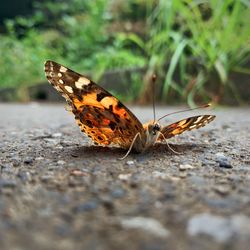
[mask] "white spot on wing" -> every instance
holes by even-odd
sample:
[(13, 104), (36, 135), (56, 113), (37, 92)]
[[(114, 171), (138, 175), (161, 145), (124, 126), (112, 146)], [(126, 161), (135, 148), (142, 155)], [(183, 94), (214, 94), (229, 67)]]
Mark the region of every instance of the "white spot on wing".
[(101, 100), (101, 104), (106, 108), (109, 108), (109, 106), (117, 103), (117, 100), (113, 97), (108, 96), (106, 97)]
[(70, 93), (73, 93), (73, 91), (72, 87), (68, 86), (65, 86), (66, 91)]
[(56, 86), (55, 84), (54, 88), (58, 91), (61, 92), (62, 91), (59, 86)]
[(88, 85), (90, 82), (90, 80), (84, 77), (81, 77), (78, 79), (79, 80), (75, 82), (75, 86), (80, 89), (85, 85)]
[(84, 84), (77, 81), (76, 83), (75, 81), (75, 84), (76, 88), (81, 89), (83, 88), (81, 87), (85, 85)]
[(63, 80), (61, 79), (59, 79), (59, 83), (64, 84)]
[(196, 127), (198, 125), (193, 125), (188, 128), (191, 129), (192, 129)]
[(58, 75), (58, 77), (62, 77), (62, 73), (59, 72)]
[(63, 66), (61, 66), (59, 70), (59, 71), (63, 73), (67, 71), (67, 68)]
[(199, 123), (200, 121), (203, 117), (204, 116), (200, 116), (194, 123), (195, 124)]

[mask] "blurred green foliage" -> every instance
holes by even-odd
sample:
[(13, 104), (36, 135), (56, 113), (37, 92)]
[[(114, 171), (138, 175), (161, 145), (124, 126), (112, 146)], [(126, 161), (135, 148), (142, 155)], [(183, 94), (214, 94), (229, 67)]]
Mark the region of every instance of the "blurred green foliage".
[[(217, 90), (231, 84), (228, 75), (233, 71), (238, 71), (250, 74), (249, 69), (243, 67), (249, 61), (250, 43), (250, 5), (248, 1), (242, 0), (197, 1), (183, 0), (170, 1), (160, 0), (151, 0), (147, 1), (139, 0), (117, 1), (95, 0), (71, 0), (47, 1), (35, 2), (35, 12), (29, 17), (17, 17), (13, 20), (6, 20), (5, 25), (7, 32), (0, 34), (0, 75), (1, 79), (0, 88), (14, 86), (22, 90), (31, 85), (45, 81), (43, 70), (43, 62), (48, 59), (57, 61), (81, 72), (92, 71), (94, 80), (99, 79), (105, 71), (118, 68), (128, 68), (145, 67), (145, 75), (149, 75), (155, 72), (159, 78), (158, 100), (165, 101), (172, 95), (183, 101), (187, 100), (190, 105), (194, 105), (194, 101), (197, 95), (205, 101), (213, 98), (214, 93), (210, 94), (207, 90), (207, 85), (210, 79), (216, 77)], [(140, 93), (146, 97), (146, 92), (150, 90), (150, 77), (144, 77), (144, 82), (136, 74), (129, 88), (133, 89), (135, 93), (127, 99), (137, 99)]]

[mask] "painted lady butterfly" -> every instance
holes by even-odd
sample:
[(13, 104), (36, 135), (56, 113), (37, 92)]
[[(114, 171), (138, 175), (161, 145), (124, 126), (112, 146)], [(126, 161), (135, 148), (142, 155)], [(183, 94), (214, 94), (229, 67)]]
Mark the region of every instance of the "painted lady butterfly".
[(127, 156), (131, 149), (137, 152), (141, 152), (158, 142), (163, 141), (186, 131), (202, 127), (214, 120), (215, 116), (211, 115), (200, 115), (187, 118), (163, 127), (159, 123), (159, 121), (152, 121), (146, 124), (142, 124), (133, 113), (116, 98), (104, 89), (84, 76), (73, 71), (53, 61), (47, 61), (45, 64), (45, 71), (47, 79), (57, 91), (61, 93), (66, 100), (71, 110), (75, 116), (76, 121), (82, 131), (98, 145), (105, 145), (116, 144), (123, 148), (128, 150)]

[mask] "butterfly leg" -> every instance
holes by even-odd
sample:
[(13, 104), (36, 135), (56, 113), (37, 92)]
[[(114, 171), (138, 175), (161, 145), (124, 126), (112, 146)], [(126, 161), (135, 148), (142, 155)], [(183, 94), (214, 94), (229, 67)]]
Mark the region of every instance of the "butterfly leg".
[(127, 152), (123, 157), (119, 158), (121, 160), (125, 159), (129, 154), (130, 153), (137, 138), (139, 135), (141, 137), (139, 132), (138, 132), (133, 139), (131, 144)]
[(176, 151), (172, 148), (170, 146), (167, 141), (167, 140), (164, 135), (164, 134), (160, 132), (161, 135), (163, 136), (164, 140), (166, 143), (168, 147), (173, 153), (177, 154), (181, 154), (181, 153)]

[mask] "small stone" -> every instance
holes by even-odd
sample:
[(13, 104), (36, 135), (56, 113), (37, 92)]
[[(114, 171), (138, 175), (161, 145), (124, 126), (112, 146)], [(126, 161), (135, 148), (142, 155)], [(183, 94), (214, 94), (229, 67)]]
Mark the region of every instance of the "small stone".
[(188, 179), (193, 185), (200, 186), (207, 186), (207, 182), (205, 178), (204, 180), (204, 178), (200, 176), (194, 176), (196, 175), (188, 177)]
[(33, 158), (29, 157), (27, 157), (24, 159), (24, 163), (27, 164), (31, 164), (33, 162)]
[(219, 167), (224, 168), (230, 169), (234, 167), (230, 164), (230, 163), (226, 161), (221, 161), (223, 162), (219, 162)]
[(176, 182), (180, 181), (180, 177), (174, 176), (169, 176), (169, 179), (174, 182)]
[(12, 156), (11, 159), (12, 157), (12, 163), (14, 167), (16, 167), (20, 166), (20, 165), (22, 161), (20, 157), (16, 156)]
[(203, 213), (194, 216), (188, 221), (187, 231), (190, 236), (197, 236), (201, 234), (207, 235), (211, 237), (215, 240), (221, 243), (225, 243), (229, 242), (232, 238), (237, 237), (241, 239), (249, 239), (250, 235), (250, 218), (245, 215), (241, 214), (237, 214), (227, 218), (225, 217), (218, 216), (207, 213)]
[(213, 160), (205, 159), (207, 158), (202, 158), (201, 161), (201, 165), (204, 166), (209, 166), (214, 165), (214, 161)]
[(15, 180), (5, 179), (0, 179), (0, 188), (15, 188), (17, 184)]
[(54, 165), (49, 164), (48, 169), (50, 171), (52, 171), (57, 170), (61, 168), (60, 166)]
[(60, 160), (56, 162), (58, 163), (56, 164), (63, 165), (66, 163), (66, 162), (62, 160)]
[(19, 171), (17, 175), (17, 177), (18, 177), (22, 180), (20, 181), (27, 182), (28, 182), (32, 180), (32, 178), (30, 172), (26, 171)]
[(115, 207), (113, 201), (113, 199), (109, 196), (104, 196), (106, 195), (102, 196), (101, 195), (100, 199), (102, 203), (103, 206), (107, 209), (111, 211), (113, 211)]
[(227, 157), (221, 152), (219, 152), (215, 154), (217, 160), (227, 160)]
[(220, 186), (215, 186), (213, 187), (216, 192), (222, 195), (225, 195), (229, 193), (230, 191), (230, 187), (228, 186), (218, 185)]
[(235, 233), (236, 234), (241, 238), (250, 239), (250, 217), (247, 216), (243, 214), (235, 214), (231, 219), (231, 225), (232, 229)]
[(77, 169), (74, 169), (70, 171), (70, 175), (77, 176), (88, 176), (88, 173), (85, 172), (81, 170)]
[(44, 157), (40, 156), (35, 158), (36, 161), (40, 161), (44, 159)]
[(6, 173), (13, 174), (13, 168), (11, 164), (1, 164), (0, 167), (0, 174)]
[(41, 181), (45, 183), (48, 183), (53, 177), (50, 175), (44, 175), (41, 177)]
[(155, 236), (164, 238), (168, 236), (169, 236), (170, 232), (158, 221), (152, 218), (140, 217), (134, 217), (130, 218), (122, 218), (121, 220), (121, 224), (123, 228), (128, 229), (136, 229), (145, 231)]
[(232, 166), (229, 161), (229, 160), (223, 153), (219, 152), (220, 153), (216, 153), (216, 160), (219, 164), (219, 167), (224, 168), (232, 168)]
[(181, 172), (179, 176), (181, 179), (182, 177), (182, 179), (187, 177), (187, 173), (185, 172)]
[(78, 213), (87, 212), (91, 211), (97, 208), (98, 206), (98, 205), (97, 201), (92, 200), (94, 201), (89, 201), (78, 205), (73, 208), (74, 212)]
[(122, 180), (126, 181), (130, 179), (131, 177), (131, 173), (127, 173), (129, 174), (119, 174), (118, 177), (121, 181)]
[(52, 138), (44, 138), (44, 142), (45, 141), (52, 144), (53, 145), (59, 144), (58, 143), (58, 141), (56, 139)]
[(205, 203), (210, 207), (216, 209), (218, 210), (216, 211), (222, 210), (220, 211), (225, 211), (225, 209), (229, 209), (234, 210), (239, 209), (240, 205), (239, 199), (237, 197), (229, 196), (230, 197), (218, 198), (217, 199), (211, 198), (207, 198), (209, 197), (204, 198)]
[(159, 171), (153, 171), (152, 174), (153, 177), (157, 178), (166, 179), (167, 178), (167, 174)]
[(52, 136), (53, 138), (57, 138), (62, 136), (62, 133), (53, 133)]
[(210, 236), (216, 240), (216, 241), (221, 242), (221, 243), (226, 242), (233, 236), (233, 232), (231, 228), (229, 226), (229, 220), (220, 216), (216, 216), (208, 213), (203, 213), (193, 216), (188, 222), (187, 231), (190, 236), (197, 236), (201, 234), (204, 234)]
[(59, 143), (63, 146), (68, 146), (72, 145), (72, 141), (68, 140), (64, 140)]
[(118, 188), (120, 187), (116, 188), (115, 189), (111, 191), (111, 196), (114, 198), (122, 198), (126, 193), (124, 189), (122, 188)]
[(189, 164), (183, 164), (179, 165), (179, 170), (182, 171), (193, 169), (195, 168), (195, 167)]
[(130, 160), (125, 163), (129, 166), (131, 166), (135, 164), (134, 161)]

